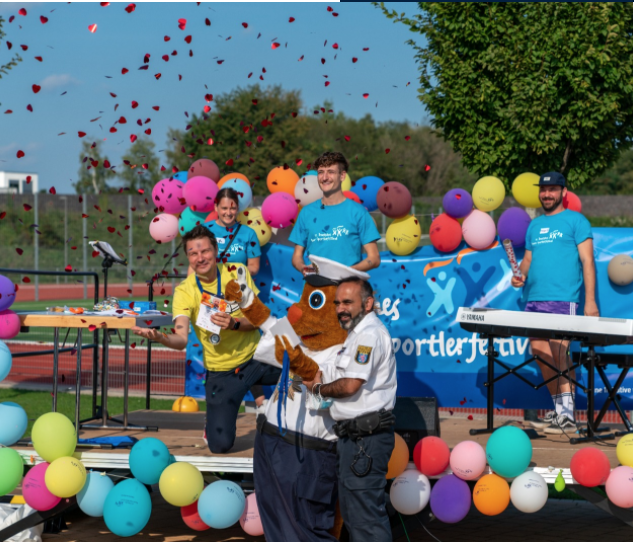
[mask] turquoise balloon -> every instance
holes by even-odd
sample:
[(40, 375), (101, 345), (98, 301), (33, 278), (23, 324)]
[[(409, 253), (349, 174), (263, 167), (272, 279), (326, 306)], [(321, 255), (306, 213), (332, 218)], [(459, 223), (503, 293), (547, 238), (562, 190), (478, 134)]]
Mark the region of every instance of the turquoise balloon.
[(151, 513), (152, 506), (150, 496), (145, 486), (136, 479), (127, 479), (114, 486), (105, 499), (103, 515), (107, 528), (114, 534), (121, 537), (129, 537), (138, 534), (148, 523)]
[(13, 492), (22, 479), (24, 470), (24, 464), (21, 456), (13, 448), (0, 448), (0, 496)]
[(489, 438), (486, 447), (486, 455), (488, 463), (492, 470), (497, 474), (506, 478), (513, 478), (523, 473), (528, 467), (532, 458), (532, 445), (529, 438), (523, 430), (513, 426), (507, 426), (496, 429)]
[(366, 176), (356, 181), (350, 190), (359, 197), (363, 206), (370, 212), (374, 211), (378, 209), (377, 196), (379, 189), (383, 186), (384, 182), (382, 179), (374, 176)]
[(242, 179), (235, 178), (237, 179), (229, 179), (223, 184), (222, 188), (231, 188), (236, 191), (238, 195), (239, 205), (239, 212), (243, 212), (245, 210), (251, 205), (253, 196), (251, 187), (247, 182)]
[(245, 497), (243, 491), (238, 484), (230, 481), (219, 480), (206, 487), (201, 494), (198, 501), (198, 512), (203, 522), (213, 528), (220, 529), (228, 528), (238, 522), (245, 508)]
[(209, 213), (204, 213), (196, 212), (192, 211), (188, 206), (181, 214), (178, 222), (179, 226), (179, 234), (182, 236), (188, 232), (192, 229), (198, 224), (203, 224), (205, 220)]
[(183, 170), (185, 171), (180, 171), (171, 176), (173, 177), (172, 178), (177, 180), (183, 183), (186, 183), (188, 179), (188, 170)]
[(86, 480), (85, 484), (81, 491), (76, 496), (79, 508), (86, 514), (93, 517), (103, 517), (105, 501), (109, 492), (115, 487), (113, 482), (107, 475), (93, 471), (89, 471)]
[(7, 345), (2, 341), (0, 341), (0, 381), (4, 380), (7, 377), (11, 370), (12, 364), (12, 356), (10, 351)]
[(28, 423), (28, 418), (26, 413), (21, 406), (13, 402), (4, 402), (0, 404), (0, 444), (6, 446), (10, 446), (16, 443), (25, 433)]
[(130, 469), (134, 477), (144, 484), (149, 485), (157, 484), (163, 471), (170, 463), (170, 454), (166, 445), (158, 439), (151, 437), (139, 440), (132, 448), (129, 458), (129, 463)]

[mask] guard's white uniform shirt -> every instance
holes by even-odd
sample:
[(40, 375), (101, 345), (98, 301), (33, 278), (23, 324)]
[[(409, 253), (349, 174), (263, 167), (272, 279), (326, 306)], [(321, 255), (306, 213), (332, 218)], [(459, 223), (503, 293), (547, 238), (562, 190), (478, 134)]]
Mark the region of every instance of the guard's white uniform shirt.
[(353, 419), (364, 414), (377, 411), (381, 409), (391, 410), (395, 407), (397, 382), (396, 373), (396, 360), (393, 349), (391, 336), (386, 328), (373, 311), (365, 316), (361, 322), (350, 332), (342, 348), (337, 354), (334, 365), (325, 367), (322, 380), (326, 384), (342, 378), (355, 378), (364, 380), (362, 386), (353, 396), (345, 398), (335, 398), (329, 410), (333, 419), (337, 421)]

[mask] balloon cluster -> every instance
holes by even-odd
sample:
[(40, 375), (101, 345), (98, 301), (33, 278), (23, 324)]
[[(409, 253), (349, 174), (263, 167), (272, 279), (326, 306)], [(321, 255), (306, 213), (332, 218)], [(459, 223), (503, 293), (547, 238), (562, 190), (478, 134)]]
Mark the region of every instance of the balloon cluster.
[[(19, 316), (15, 312), (10, 309), (16, 298), (16, 286), (12, 283), (10, 279), (3, 275), (0, 275), (0, 339), (6, 340), (14, 338), (20, 331), (21, 324)], [(5, 348), (8, 353), (8, 348), (0, 340), (0, 382), (6, 375), (3, 376), (3, 357), (6, 357), (6, 353), (2, 354)]]

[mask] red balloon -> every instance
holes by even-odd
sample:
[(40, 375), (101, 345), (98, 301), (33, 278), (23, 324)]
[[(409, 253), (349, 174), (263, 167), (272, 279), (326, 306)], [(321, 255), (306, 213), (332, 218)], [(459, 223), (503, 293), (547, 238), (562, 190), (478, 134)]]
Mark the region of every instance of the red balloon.
[(186, 525), (192, 529), (196, 531), (204, 531), (211, 528), (211, 527), (203, 522), (199, 515), (198, 510), (198, 499), (195, 502), (187, 506), (181, 508), (181, 515)]
[(564, 208), (574, 211), (578, 212), (582, 212), (582, 204), (580, 198), (575, 194), (569, 190), (568, 190), (566, 195), (563, 199), (563, 204)]
[(579, 450), (573, 455), (570, 465), (571, 474), (576, 481), (583, 486), (588, 487), (594, 487), (605, 484), (610, 473), (610, 463), (608, 457), (603, 451), (593, 448), (588, 447)]
[(430, 227), (429, 235), (432, 245), (438, 250), (442, 252), (450, 252), (456, 249), (460, 244), (462, 240), (462, 228), (458, 220), (444, 213), (434, 219)]
[(361, 201), (359, 197), (354, 193), (350, 191), (343, 191), (344, 196), (348, 199), (350, 199), (360, 204), (361, 204)]
[(433, 436), (428, 436), (420, 440), (414, 448), (413, 457), (417, 469), (423, 474), (427, 476), (435, 476), (445, 471), (449, 464), (450, 456), (450, 451), (448, 446), (441, 438)]
[(218, 219), (218, 215), (216, 211), (214, 210), (215, 211), (211, 211), (207, 217), (206, 217), (204, 222), (208, 222), (215, 221)]
[(411, 212), (412, 202), (412, 198), (408, 189), (401, 183), (392, 181), (384, 184), (379, 188), (376, 199), (378, 208), (385, 216), (392, 218), (401, 218), (407, 215)]
[(206, 158), (202, 158), (192, 163), (188, 170), (188, 180), (193, 177), (200, 176), (206, 177), (217, 183), (220, 178), (220, 172), (218, 166), (211, 160)]

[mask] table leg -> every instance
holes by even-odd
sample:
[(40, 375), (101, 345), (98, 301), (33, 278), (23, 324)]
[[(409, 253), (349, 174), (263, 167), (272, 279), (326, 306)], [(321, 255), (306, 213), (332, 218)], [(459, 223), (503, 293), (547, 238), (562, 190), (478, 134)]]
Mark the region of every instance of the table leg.
[(54, 342), (53, 365), (53, 390), (52, 411), (55, 412), (57, 411), (58, 379), (58, 374), (59, 352), (59, 328), (55, 326), (54, 331)]
[(487, 358), (487, 382), (484, 384), (487, 389), (487, 427), (483, 429), (470, 429), (470, 435), (474, 435), (490, 433), (494, 432), (494, 383), (495, 379), (494, 368), (494, 360), (498, 354), (495, 350), (494, 343), (494, 337), (490, 336), (488, 337)]
[(107, 409), (108, 389), (109, 384), (108, 377), (109, 379), (108, 371), (109, 363), (108, 356), (109, 358), (108, 349), (109, 337), (108, 328), (104, 329), (104, 334), (102, 354), (102, 378), (101, 391), (102, 427), (107, 427), (108, 415)]
[(76, 384), (76, 394), (75, 417), (75, 425), (77, 434), (79, 434), (80, 424), (80, 406), (81, 384), (81, 372), (82, 350), (82, 328), (80, 327), (77, 332), (77, 342), (78, 346), (77, 351)]
[(123, 428), (126, 429), (128, 428), (128, 398), (129, 376), (129, 352), (130, 334), (129, 329), (125, 329), (125, 334), (124, 359), (124, 401)]

